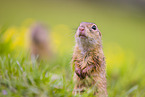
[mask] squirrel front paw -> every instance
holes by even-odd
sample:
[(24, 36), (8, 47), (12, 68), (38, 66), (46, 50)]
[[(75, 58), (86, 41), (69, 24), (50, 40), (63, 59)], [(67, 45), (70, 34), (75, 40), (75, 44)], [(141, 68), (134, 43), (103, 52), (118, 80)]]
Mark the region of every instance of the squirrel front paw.
[(92, 71), (94, 67), (95, 69), (95, 66), (94, 65), (90, 65), (88, 66), (82, 70), (82, 74), (88, 75), (89, 77), (89, 75)]
[(75, 72), (78, 76), (80, 79), (85, 79), (87, 75), (88, 77), (93, 70), (94, 67), (95, 69), (95, 66), (94, 65), (90, 65), (82, 69), (78, 68), (75, 68)]
[(86, 77), (86, 73), (84, 72), (82, 72), (82, 70), (78, 68), (77, 69), (76, 67), (75, 72), (78, 76), (80, 79), (84, 79)]

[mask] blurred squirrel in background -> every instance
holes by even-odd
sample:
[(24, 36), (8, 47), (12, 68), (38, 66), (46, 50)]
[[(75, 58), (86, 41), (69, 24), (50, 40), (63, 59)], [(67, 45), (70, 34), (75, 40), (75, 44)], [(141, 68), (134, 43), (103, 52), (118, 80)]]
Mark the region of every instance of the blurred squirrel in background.
[(37, 60), (48, 60), (52, 55), (52, 53), (50, 45), (50, 38), (48, 29), (45, 27), (46, 26), (40, 23), (36, 23), (34, 24), (33, 24), (30, 30), (30, 47), (31, 57), (32, 61)]
[(75, 35), (76, 43), (71, 63), (72, 63), (72, 67), (74, 70), (74, 78), (75, 86), (73, 92), (73, 94), (81, 93), (85, 91), (87, 88), (91, 88), (93, 90), (93, 94), (97, 96), (98, 97), (106, 97), (108, 96), (107, 91), (106, 73), (105, 68), (106, 68), (105, 63), (105, 59), (102, 48), (102, 44), (101, 37), (102, 37), (101, 33), (95, 24), (93, 23), (82, 22), (78, 28)]

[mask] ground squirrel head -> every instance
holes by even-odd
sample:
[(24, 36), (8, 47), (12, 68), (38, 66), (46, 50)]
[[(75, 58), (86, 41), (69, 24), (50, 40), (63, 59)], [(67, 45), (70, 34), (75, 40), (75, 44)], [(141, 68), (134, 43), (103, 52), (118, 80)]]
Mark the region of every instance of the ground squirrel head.
[(37, 23), (33, 25), (31, 29), (31, 37), (30, 37), (32, 42), (36, 45), (41, 45), (45, 44), (48, 40), (47, 37), (48, 39), (48, 33), (46, 32), (48, 32), (45, 26), (39, 23)]
[(97, 26), (95, 26), (97, 25), (93, 23), (83, 22), (81, 23), (80, 24), (80, 25), (77, 30), (76, 33), (75, 37), (76, 41), (76, 42), (78, 46), (81, 50), (86, 50), (84, 51), (89, 50), (95, 48), (98, 46), (99, 46), (103, 45), (101, 43), (101, 32), (99, 31)]

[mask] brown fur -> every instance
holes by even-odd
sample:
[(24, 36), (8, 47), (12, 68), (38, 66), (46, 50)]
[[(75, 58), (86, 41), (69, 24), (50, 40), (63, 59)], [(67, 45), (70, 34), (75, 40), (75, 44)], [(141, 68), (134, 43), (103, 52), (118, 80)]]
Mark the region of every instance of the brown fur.
[[(105, 59), (102, 48), (101, 35), (101, 34), (97, 27), (94, 23), (88, 23), (84, 22), (79, 25), (81, 26), (79, 26), (75, 36), (76, 42), (76, 43), (72, 59), (72, 67), (73, 67), (75, 72), (74, 73), (74, 79), (75, 85), (73, 93), (75, 94), (78, 93), (83, 92), (88, 88), (92, 88), (94, 92), (93, 91), (94, 95), (101, 97), (106, 97), (108, 96), (107, 91), (106, 80), (106, 76), (105, 67), (106, 69), (105, 63)], [(96, 30), (92, 29), (93, 24), (94, 25), (96, 26)], [(79, 31), (82, 30), (83, 30), (83, 32)]]

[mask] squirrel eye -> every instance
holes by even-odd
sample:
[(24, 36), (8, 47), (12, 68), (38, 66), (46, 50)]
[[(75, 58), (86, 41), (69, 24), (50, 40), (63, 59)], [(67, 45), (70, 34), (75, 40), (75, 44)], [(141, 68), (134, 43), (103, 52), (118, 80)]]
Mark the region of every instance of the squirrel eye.
[(92, 29), (96, 30), (96, 26), (94, 25), (93, 24)]

